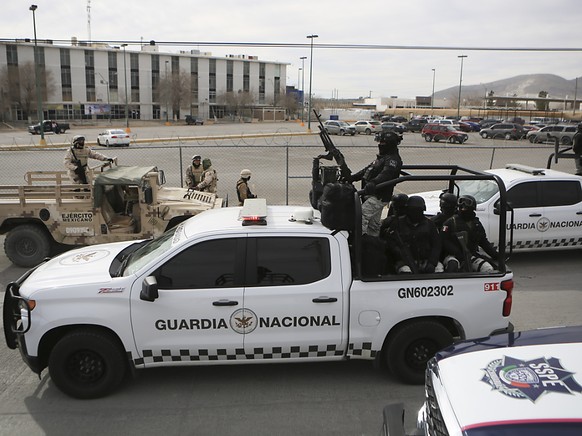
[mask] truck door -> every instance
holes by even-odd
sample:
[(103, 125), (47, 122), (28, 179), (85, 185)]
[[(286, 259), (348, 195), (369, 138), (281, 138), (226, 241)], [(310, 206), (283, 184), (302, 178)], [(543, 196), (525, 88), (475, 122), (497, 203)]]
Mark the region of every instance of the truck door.
[[(507, 192), (507, 202), (513, 207), (514, 213), (513, 238), (513, 244), (515, 249), (533, 248), (539, 243), (539, 239), (544, 237), (543, 232), (538, 227), (544, 223), (540, 221), (543, 216), (544, 211), (539, 199), (539, 181), (527, 181), (515, 185), (509, 188)], [(506, 225), (510, 225), (509, 217)]]
[[(550, 180), (540, 182), (542, 203), (544, 207), (544, 211), (543, 224), (545, 244), (552, 247), (578, 246), (582, 246), (582, 190), (580, 181), (576, 180)], [(537, 230), (542, 231), (542, 223), (540, 223)]]
[(347, 303), (343, 298), (342, 275), (340, 268), (339, 243), (332, 237), (319, 236), (291, 237), (268, 235), (270, 236), (248, 238), (247, 264), (244, 309), (236, 318), (238, 328), (244, 331), (244, 352), (255, 359), (292, 359), (341, 356), (346, 339), (343, 335), (344, 325), (348, 320), (344, 316), (344, 307)]
[[(177, 253), (135, 282), (131, 302), (131, 316), (136, 347), (146, 365), (173, 361), (177, 363), (232, 359), (243, 346), (243, 335), (232, 329), (230, 323), (231, 314), (243, 306), (243, 288), (242, 284), (244, 264), (239, 259), (244, 259), (245, 241), (243, 237), (233, 237), (199, 242)], [(140, 300), (140, 292), (143, 280), (149, 276), (155, 276), (159, 291), (159, 297), (152, 302)]]

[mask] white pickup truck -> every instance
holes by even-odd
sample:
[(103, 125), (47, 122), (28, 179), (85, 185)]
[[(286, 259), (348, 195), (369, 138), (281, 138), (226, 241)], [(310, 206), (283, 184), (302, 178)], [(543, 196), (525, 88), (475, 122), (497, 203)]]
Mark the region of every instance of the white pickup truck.
[[(355, 224), (352, 231), (329, 229), (322, 224), (319, 211), (309, 207), (267, 206), (264, 199), (247, 200), (244, 207), (224, 208), (202, 212), (153, 240), (119, 242), (76, 249), (44, 262), (7, 287), (4, 303), (4, 327), (8, 348), (19, 348), (25, 362), (39, 375), (46, 366), (55, 385), (68, 395), (79, 398), (96, 398), (112, 392), (131, 369), (184, 365), (322, 361), (349, 359), (375, 360), (386, 365), (394, 376), (407, 383), (422, 383), (427, 361), (440, 349), (460, 339), (481, 337), (514, 329), (509, 320), (512, 302), (513, 276), (504, 263), (503, 249), (492, 273), (448, 273), (366, 276), (361, 269), (369, 253), (362, 249), (361, 204), (355, 196)], [(439, 180), (484, 178), (500, 182), (495, 176), (482, 173), (458, 174), (442, 176)], [(412, 175), (404, 175), (396, 183), (416, 178)]]

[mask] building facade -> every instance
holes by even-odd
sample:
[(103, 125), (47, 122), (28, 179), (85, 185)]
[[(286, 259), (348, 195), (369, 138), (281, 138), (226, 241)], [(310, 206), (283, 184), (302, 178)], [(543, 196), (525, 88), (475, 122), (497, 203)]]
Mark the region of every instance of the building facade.
[(217, 57), (195, 50), (176, 53), (164, 52), (153, 42), (135, 47), (79, 43), (73, 38), (70, 45), (55, 45), (50, 41), (37, 41), (37, 57), (33, 40), (20, 40), (13, 42), (0, 42), (0, 111), (4, 120), (24, 120), (37, 118), (37, 103), (34, 72), (37, 67), (42, 99), (43, 118), (60, 120), (108, 118), (116, 119), (129, 118), (146, 120), (183, 119), (187, 114), (207, 119), (233, 116), (233, 111), (241, 112), (241, 105), (250, 110), (274, 106), (280, 95), (285, 93), (287, 63), (259, 61), (256, 56), (236, 55)]

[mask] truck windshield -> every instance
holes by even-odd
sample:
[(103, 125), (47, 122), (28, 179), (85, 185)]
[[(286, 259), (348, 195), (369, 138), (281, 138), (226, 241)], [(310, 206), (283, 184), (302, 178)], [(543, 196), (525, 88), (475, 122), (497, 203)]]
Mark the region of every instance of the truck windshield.
[(498, 185), (494, 181), (490, 180), (464, 180), (457, 182), (457, 184), (460, 190), (458, 195), (470, 195), (474, 197), (478, 204), (483, 203), (487, 201), (499, 192)]
[(178, 226), (167, 231), (160, 237), (149, 242), (133, 252), (128, 260), (122, 275), (124, 276), (128, 276), (135, 273), (145, 265), (169, 249), (173, 243), (175, 235), (179, 232), (181, 232), (182, 226)]

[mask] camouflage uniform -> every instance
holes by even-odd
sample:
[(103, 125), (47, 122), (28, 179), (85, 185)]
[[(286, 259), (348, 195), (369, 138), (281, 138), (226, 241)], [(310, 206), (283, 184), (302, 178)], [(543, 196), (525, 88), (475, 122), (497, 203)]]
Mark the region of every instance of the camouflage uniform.
[(88, 147), (78, 148), (71, 146), (66, 153), (64, 160), (64, 165), (67, 170), (69, 178), (70, 178), (72, 183), (77, 184), (81, 184), (82, 182), (79, 175), (75, 171), (79, 164), (75, 163), (76, 161), (80, 161), (80, 165), (86, 169), (89, 157), (90, 158), (102, 161), (110, 161), (113, 159), (95, 151)]
[(210, 159), (204, 159), (203, 162), (204, 174), (203, 172), (202, 180), (195, 189), (201, 191), (213, 193), (217, 193), (217, 182), (218, 180), (216, 171), (212, 168), (212, 164)]
[(192, 189), (194, 188), (201, 182), (204, 170), (201, 164), (197, 167), (193, 164), (189, 165), (186, 171), (185, 179), (186, 183), (186, 187)]

